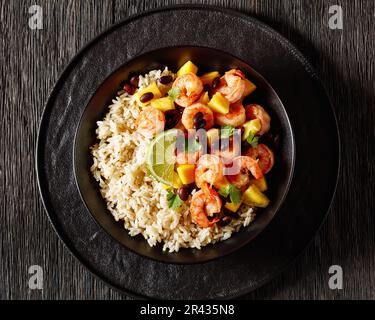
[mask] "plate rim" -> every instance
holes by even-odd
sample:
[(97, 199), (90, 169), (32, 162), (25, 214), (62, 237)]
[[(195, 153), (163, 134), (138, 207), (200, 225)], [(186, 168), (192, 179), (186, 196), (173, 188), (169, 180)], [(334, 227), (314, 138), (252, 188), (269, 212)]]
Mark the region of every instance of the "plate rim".
[[(92, 45), (111, 32), (122, 25), (143, 17), (157, 13), (176, 10), (199, 10), (220, 12), (227, 15), (235, 16), (243, 20), (252, 22), (278, 40), (303, 66), (305, 70), (320, 88), (329, 102), (329, 107), (335, 123), (335, 132), (337, 139), (337, 153), (335, 157), (337, 160), (337, 170), (335, 176), (336, 177), (329, 203), (321, 221), (314, 234), (315, 235), (319, 232), (325, 221), (332, 206), (340, 177), (341, 165), (341, 141), (337, 118), (335, 113), (329, 96), (325, 87), (317, 75), (313, 67), (309, 61), (294, 44), (275, 29), (270, 26), (249, 13), (244, 13), (234, 9), (211, 5), (195, 4), (180, 4), (164, 6), (158, 8), (144, 11), (129, 16), (113, 24), (101, 32), (84, 45), (69, 61), (62, 71), (58, 75), (57, 79), (52, 88), (47, 98), (40, 118), (37, 137), (34, 157), (37, 183), (40, 196), (45, 211), (53, 229), (69, 253), (78, 261), (97, 279), (102, 281), (111, 288), (120, 293), (126, 294), (137, 299), (160, 299), (160, 297), (147, 296), (119, 286), (95, 270), (88, 261), (82, 257), (72, 245), (70, 240), (50, 213), (51, 208), (50, 201), (43, 190), (42, 181), (43, 171), (41, 167), (41, 151), (43, 148), (43, 141), (45, 137), (44, 131), (46, 127), (46, 123), (51, 111), (52, 102), (58, 91), (58, 88), (67, 76), (77, 61)], [(261, 287), (278, 276), (293, 264), (312, 242), (314, 238), (314, 235), (294, 258), (289, 261), (271, 276), (265, 278), (258, 282), (256, 286), (250, 289), (242, 289), (236, 294), (225, 297), (227, 299), (236, 298), (253, 291)]]

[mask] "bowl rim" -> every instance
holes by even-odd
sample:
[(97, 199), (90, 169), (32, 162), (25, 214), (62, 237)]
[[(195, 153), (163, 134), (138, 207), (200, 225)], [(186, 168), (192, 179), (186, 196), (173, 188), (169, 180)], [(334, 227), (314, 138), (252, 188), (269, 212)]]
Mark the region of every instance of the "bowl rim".
[[(81, 199), (90, 216), (101, 229), (124, 248), (147, 259), (167, 264), (182, 265), (192, 265), (209, 262), (215, 260), (225, 257), (244, 247), (260, 235), (272, 221), (282, 206), (289, 192), (294, 173), (296, 157), (296, 145), (293, 127), (286, 109), (284, 105), (276, 91), (266, 78), (255, 69), (247, 62), (239, 58), (232, 54), (220, 49), (203, 46), (193, 45), (178, 45), (172, 46), (162, 47), (148, 51), (146, 51), (134, 56), (127, 61), (120, 65), (108, 75), (104, 79), (93, 92), (82, 111), (74, 134), (72, 163), (73, 167), (74, 179)], [(237, 60), (244, 64), (267, 86), (271, 89), (285, 116), (287, 127), (290, 137), (291, 150), (289, 151), (291, 158), (289, 174), (285, 179), (286, 183), (278, 204), (272, 212), (270, 220), (263, 226), (251, 237), (247, 238), (224, 253), (218, 256), (205, 259), (201, 259), (196, 261), (171, 261), (167, 259), (159, 259), (135, 250), (127, 246), (121, 242), (104, 227), (97, 219), (90, 209), (88, 204), (82, 191), (78, 177), (77, 166), (77, 142), (83, 119), (86, 111), (92, 100), (105, 82), (117, 72), (135, 60), (140, 59), (146, 55), (150, 55), (156, 52), (176, 48), (191, 48), (215, 51)], [(199, 249), (201, 252), (207, 248), (224, 242), (228, 239), (214, 243), (210, 243)], [(239, 230), (232, 233), (231, 238), (246, 228), (251, 228), (253, 222), (246, 226), (241, 226)], [(166, 252), (166, 255), (178, 255), (180, 251), (176, 252)], [(122, 228), (127, 237), (131, 237), (127, 229)], [(108, 104), (103, 107), (103, 112), (108, 113)], [(197, 248), (180, 248), (180, 250), (198, 250)], [(155, 250), (159, 249), (157, 245), (150, 248)], [(94, 178), (89, 171), (90, 179)], [(113, 215), (111, 218), (117, 223), (121, 221), (115, 221)], [(106, 208), (108, 214), (112, 215), (108, 209)], [(96, 180), (96, 187), (100, 190)], [(111, 97), (111, 101), (117, 96)], [(140, 239), (147, 242), (145, 238)], [(106, 199), (102, 198), (103, 202)]]

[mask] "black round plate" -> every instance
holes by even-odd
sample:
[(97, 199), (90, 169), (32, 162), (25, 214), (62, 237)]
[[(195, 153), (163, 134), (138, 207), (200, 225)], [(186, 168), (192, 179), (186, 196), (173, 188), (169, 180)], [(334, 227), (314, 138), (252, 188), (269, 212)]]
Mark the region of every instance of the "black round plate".
[[(204, 6), (181, 6), (157, 10), (132, 17), (112, 27), (86, 46), (71, 62), (61, 76), (49, 98), (41, 122), (37, 148), (37, 168), (40, 191), (50, 219), (57, 233), (71, 251), (89, 270), (115, 288), (138, 297), (172, 298), (229, 298), (244, 294), (262, 285), (283, 270), (307, 245), (317, 231), (327, 212), (334, 194), (339, 168), (339, 138), (335, 117), (325, 92), (310, 65), (294, 46), (272, 29), (251, 17), (229, 10)], [(206, 263), (189, 265), (161, 263), (141, 256), (129, 250), (102, 230), (92, 218), (80, 196), (75, 180), (73, 160), (74, 138), (81, 116), (93, 95), (107, 77), (134, 58), (152, 50), (175, 46), (198, 46), (211, 48), (227, 52), (247, 63), (268, 80), (284, 105), (294, 132), (296, 157), (294, 172), (289, 191), (277, 214), (265, 229), (247, 245), (227, 256)]]
[[(172, 263), (200, 263), (224, 256), (238, 249), (256, 237), (266, 226), (271, 220), (282, 203), (289, 188), (293, 170), (295, 153), (292, 129), (285, 110), (278, 96), (264, 78), (242, 61), (222, 51), (204, 47), (180, 46), (182, 47), (169, 47), (156, 50), (138, 56), (118, 69), (108, 77), (103, 82), (90, 100), (82, 115), (75, 139), (74, 148), (74, 162), (76, 178), (79, 190), (86, 205), (96, 220), (109, 234), (126, 247), (135, 252), (147, 257), (161, 261)], [(142, 236), (132, 237), (124, 230), (122, 221), (116, 222), (111, 214), (106, 208), (106, 204), (99, 191), (98, 185), (89, 170), (93, 163), (90, 147), (97, 142), (95, 131), (99, 120), (103, 119), (104, 115), (108, 110), (108, 106), (121, 88), (121, 83), (133, 73), (143, 74), (153, 69), (162, 69), (165, 65), (175, 72), (186, 60), (191, 60), (198, 66), (201, 73), (216, 70), (222, 73), (233, 68), (239, 68), (257, 86), (257, 90), (245, 100), (249, 103), (258, 103), (266, 107), (272, 118), (272, 127), (281, 138), (277, 148), (273, 148), (277, 162), (267, 179), (269, 186), (267, 194), (271, 201), (270, 205), (264, 210), (258, 210), (256, 221), (232, 236), (229, 240), (206, 246), (200, 250), (192, 249), (183, 249), (178, 252), (170, 253), (162, 251), (162, 244), (151, 248)]]

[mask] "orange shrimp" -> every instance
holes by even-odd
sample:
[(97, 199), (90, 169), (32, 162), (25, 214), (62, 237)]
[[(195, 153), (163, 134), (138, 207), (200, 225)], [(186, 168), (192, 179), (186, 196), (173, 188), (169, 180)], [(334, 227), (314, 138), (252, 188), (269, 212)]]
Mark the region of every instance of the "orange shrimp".
[(225, 164), (231, 163), (233, 158), (240, 155), (241, 151), (241, 136), (240, 136), (236, 139), (235, 140), (233, 135), (229, 140), (222, 139), (218, 140), (221, 144), (220, 148), (219, 149), (219, 144), (215, 141), (212, 147), (211, 148), (211, 154), (219, 156)]
[(200, 112), (202, 114), (203, 118), (206, 123), (204, 129), (207, 130), (211, 128), (214, 124), (214, 117), (213, 113), (210, 108), (205, 105), (201, 103), (195, 103), (189, 107), (185, 108), (183, 112), (182, 117), (181, 119), (182, 123), (186, 129), (193, 129), (194, 127), (194, 116), (198, 113)]
[(268, 173), (272, 168), (274, 164), (274, 153), (264, 144), (258, 144), (258, 146), (254, 148), (250, 148), (246, 153), (246, 155), (258, 161), (259, 166), (264, 174)]
[(232, 105), (231, 104), (229, 112), (226, 114), (215, 113), (215, 117), (216, 123), (220, 125), (229, 125), (233, 127), (237, 127), (241, 126), (245, 123), (246, 119), (246, 116), (245, 109), (242, 104), (243, 103), (237, 103)]
[(200, 78), (193, 73), (190, 72), (177, 77), (174, 82), (172, 86), (173, 88), (178, 87), (181, 91), (180, 95), (175, 101), (179, 106), (187, 107), (191, 105), (199, 98), (201, 93), (203, 90), (203, 84)]
[(257, 134), (262, 135), (268, 131), (269, 131), (270, 127), (270, 123), (271, 119), (269, 115), (264, 109), (264, 108), (257, 104), (250, 104), (245, 107), (246, 111), (246, 117), (249, 119), (259, 119), (261, 124), (261, 128), (259, 132)]
[(248, 156), (239, 156), (234, 158), (232, 167), (229, 169), (232, 171), (239, 171), (239, 173), (227, 176), (228, 181), (235, 185), (238, 189), (242, 190), (246, 189), (250, 182), (250, 177), (249, 172), (257, 179), (261, 178), (263, 175), (262, 171), (257, 161), (252, 158)]
[(157, 109), (150, 107), (145, 107), (142, 111), (136, 121), (137, 131), (146, 137), (151, 138), (164, 130), (165, 122), (165, 117), (163, 112)]
[(193, 194), (191, 201), (190, 207), (190, 211), (192, 219), (199, 227), (205, 228), (210, 227), (220, 220), (220, 217), (215, 217), (211, 220), (207, 217), (213, 217), (216, 213), (220, 213), (222, 205), (222, 202), (217, 192), (211, 188), (202, 189)]
[(195, 171), (195, 181), (198, 188), (206, 188), (209, 186), (216, 185), (222, 181), (224, 177), (223, 174), (223, 168), (224, 166), (222, 161), (219, 156), (208, 154), (203, 154), (199, 159)]
[(245, 87), (246, 85), (244, 80), (245, 76), (240, 70), (235, 69), (231, 69), (222, 76), (220, 80), (220, 84), (216, 91), (220, 92), (231, 104), (241, 100), (244, 95), (245, 91)]

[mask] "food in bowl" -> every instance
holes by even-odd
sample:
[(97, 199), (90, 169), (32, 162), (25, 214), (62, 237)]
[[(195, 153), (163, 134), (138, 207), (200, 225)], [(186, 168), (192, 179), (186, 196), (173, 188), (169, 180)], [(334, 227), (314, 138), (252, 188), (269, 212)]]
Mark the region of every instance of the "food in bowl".
[(222, 74), (215, 70), (200, 75), (194, 62), (188, 61), (175, 74), (167, 68), (163, 70), (153, 70), (144, 75), (134, 76), (127, 80), (103, 119), (97, 122), (96, 134), (98, 141), (91, 149), (93, 160), (91, 171), (97, 181), (108, 209), (117, 222), (121, 220), (131, 236), (142, 235), (151, 247), (163, 242), (163, 250), (176, 253), (181, 248), (194, 248), (199, 249), (208, 244), (226, 240), (243, 226), (247, 226), (254, 220), (258, 209), (267, 207), (270, 201), (266, 195), (267, 187), (266, 175), (274, 166), (274, 153), (262, 140), (270, 129), (271, 119), (264, 106), (257, 104), (243, 105), (243, 99), (256, 90), (256, 86), (239, 69), (230, 69)]

